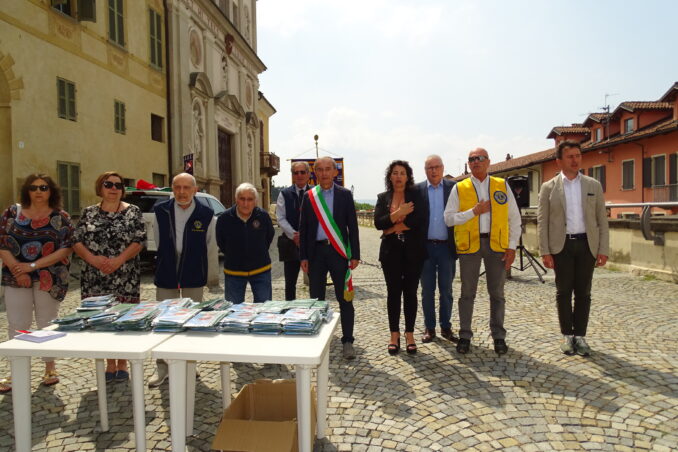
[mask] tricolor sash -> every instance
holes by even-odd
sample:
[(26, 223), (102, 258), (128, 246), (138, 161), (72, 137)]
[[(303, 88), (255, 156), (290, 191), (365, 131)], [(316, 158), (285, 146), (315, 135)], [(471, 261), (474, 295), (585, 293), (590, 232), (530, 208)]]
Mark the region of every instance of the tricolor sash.
[(344, 283), (344, 299), (349, 302), (353, 301), (354, 293), (350, 263), (352, 256), (350, 243), (345, 242), (331, 212), (330, 211), (322, 194), (322, 189), (320, 185), (317, 185), (308, 191), (309, 199), (319, 223), (323, 229), (334, 249), (339, 255), (349, 261)]

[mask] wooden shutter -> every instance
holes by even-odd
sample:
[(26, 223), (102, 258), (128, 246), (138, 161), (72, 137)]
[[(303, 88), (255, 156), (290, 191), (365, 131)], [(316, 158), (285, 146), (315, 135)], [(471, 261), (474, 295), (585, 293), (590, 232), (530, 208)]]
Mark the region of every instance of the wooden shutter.
[(669, 184), (673, 185), (674, 184), (678, 183), (678, 173), (677, 175), (678, 169), (678, 153), (674, 153), (669, 155)]
[(607, 166), (603, 165), (599, 168), (601, 168), (601, 172), (600, 174), (601, 178), (600, 182), (602, 186), (603, 192), (606, 192), (606, 167)]
[(642, 179), (643, 177), (642, 185), (644, 188), (648, 188), (652, 186), (652, 182), (651, 178), (652, 174), (652, 158), (643, 158), (643, 174)]
[(96, 0), (78, 0), (78, 8), (77, 10), (78, 20), (83, 21), (87, 21), (96, 22)]

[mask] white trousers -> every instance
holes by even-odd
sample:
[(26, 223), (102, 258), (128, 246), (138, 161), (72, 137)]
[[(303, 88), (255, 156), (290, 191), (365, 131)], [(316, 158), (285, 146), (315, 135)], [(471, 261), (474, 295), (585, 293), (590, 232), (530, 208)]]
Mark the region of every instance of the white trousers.
[[(39, 289), (39, 282), (35, 282), (31, 288), (17, 288), (5, 286), (5, 301), (8, 325), (8, 330), (9, 339), (11, 339), (17, 334), (16, 330), (30, 330), (33, 319), (33, 315), (35, 315), (35, 322), (39, 330), (48, 326), (58, 315), (60, 302), (55, 299), (47, 292)], [(48, 362), (54, 361), (54, 358), (43, 358), (43, 361)]]

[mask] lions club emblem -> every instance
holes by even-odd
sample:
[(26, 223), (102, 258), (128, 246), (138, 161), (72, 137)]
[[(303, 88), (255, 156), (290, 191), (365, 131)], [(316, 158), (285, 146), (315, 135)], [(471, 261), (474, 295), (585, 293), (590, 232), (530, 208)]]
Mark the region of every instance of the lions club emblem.
[(261, 225), (260, 221), (255, 219), (254, 221), (253, 219), (252, 225), (254, 229), (259, 229)]
[(497, 203), (501, 205), (505, 204), (507, 201), (507, 195), (503, 192), (499, 191), (495, 191), (493, 195), (494, 198)]
[(199, 220), (195, 220), (194, 224), (194, 228), (198, 230), (201, 230), (203, 225), (202, 226), (202, 222)]

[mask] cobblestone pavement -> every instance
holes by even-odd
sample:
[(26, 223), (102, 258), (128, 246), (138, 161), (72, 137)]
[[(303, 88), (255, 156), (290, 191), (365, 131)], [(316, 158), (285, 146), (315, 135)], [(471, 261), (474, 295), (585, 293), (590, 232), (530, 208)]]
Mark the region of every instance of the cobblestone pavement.
[[(361, 227), (363, 264), (355, 271), (356, 297), (356, 360), (348, 363), (341, 358), (338, 336), (331, 346), (328, 435), (314, 445), (317, 451), (438, 450), (672, 450), (678, 443), (678, 326), (678, 305), (675, 284), (645, 279), (609, 270), (597, 270), (593, 284), (593, 302), (588, 340), (594, 351), (590, 358), (563, 356), (559, 351), (560, 338), (554, 303), (555, 286), (551, 273), (543, 286), (531, 271), (514, 272), (514, 279), (506, 284), (509, 353), (499, 358), (493, 353), (488, 332), (488, 299), (483, 282), (479, 288), (474, 323), (475, 334), (470, 355), (458, 356), (450, 342), (439, 339), (429, 344), (420, 344), (418, 355), (387, 355), (388, 331), (383, 277), (377, 261), (378, 232)], [(111, 431), (99, 432), (93, 361), (69, 358), (58, 362), (62, 382), (50, 389), (38, 386), (43, 364), (33, 361), (33, 451), (134, 450), (131, 388), (126, 384), (112, 384), (108, 390)], [(187, 440), (188, 450), (208, 450), (221, 415), (219, 372), (216, 363), (198, 363), (200, 378), (197, 388), (195, 435)], [(170, 449), (168, 384), (146, 391), (146, 432), (149, 450)], [(293, 369), (278, 365), (233, 365), (232, 378), (236, 390), (257, 378), (293, 378)], [(13, 450), (12, 395), (0, 396), (0, 450)], [(284, 287), (279, 263), (274, 268), (274, 296), (282, 299)], [(62, 307), (62, 313), (73, 310), (80, 298), (76, 283)], [(152, 299), (154, 292), (150, 274), (145, 276), (142, 295)], [(8, 361), (0, 359), (0, 375), (8, 374)], [(0, 329), (6, 330), (6, 313), (0, 313)], [(150, 377), (154, 365), (149, 361), (145, 367), (146, 378)], [(459, 280), (454, 283), (454, 297), (459, 298)], [(452, 320), (457, 327), (456, 301)], [(421, 314), (416, 322), (419, 329), (423, 327)]]

